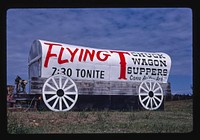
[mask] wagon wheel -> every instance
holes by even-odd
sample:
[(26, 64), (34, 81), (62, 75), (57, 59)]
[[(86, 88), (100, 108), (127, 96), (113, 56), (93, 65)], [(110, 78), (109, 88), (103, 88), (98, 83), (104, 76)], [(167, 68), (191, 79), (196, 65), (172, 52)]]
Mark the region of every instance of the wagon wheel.
[(67, 111), (71, 109), (75, 104), (78, 98), (78, 91), (76, 85), (72, 79), (67, 76), (63, 75), (53, 75), (46, 80), (43, 86), (42, 92), (43, 100), (46, 105), (50, 110), (55, 111)]
[(143, 107), (148, 110), (154, 110), (158, 109), (161, 105), (163, 100), (163, 91), (161, 86), (156, 80), (150, 79), (146, 79), (148, 80), (145, 80), (140, 84), (139, 89), (139, 100)]

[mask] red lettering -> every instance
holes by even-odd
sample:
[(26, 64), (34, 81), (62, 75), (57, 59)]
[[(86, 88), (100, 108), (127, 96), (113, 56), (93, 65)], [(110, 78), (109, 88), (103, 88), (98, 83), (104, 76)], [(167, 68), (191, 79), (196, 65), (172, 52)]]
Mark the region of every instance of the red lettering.
[(111, 54), (105, 54), (104, 52), (103, 56), (104, 54), (104, 58), (101, 58), (100, 56), (103, 51), (97, 51), (97, 52), (96, 56), (99, 61), (106, 61), (110, 55)]
[(126, 79), (124, 80), (128, 79), (126, 77), (126, 60), (124, 55), (126, 54), (131, 55), (127, 52), (123, 52), (115, 51), (109, 51), (112, 53), (117, 53), (119, 55), (120, 61), (120, 75), (118, 79)]
[(67, 49), (70, 53), (71, 55), (71, 57), (70, 61), (73, 62), (75, 56), (78, 50), (78, 48), (75, 49), (73, 53), (68, 47)]
[[(80, 50), (79, 56), (78, 59), (79, 62), (84, 61), (85, 61), (89, 58), (90, 61), (93, 61), (94, 59), (95, 53), (96, 53), (96, 58), (100, 61), (106, 61), (110, 55), (107, 51), (99, 51), (95, 52), (95, 51), (96, 50), (82, 49), (77, 48), (73, 50), (69, 49), (71, 48), (66, 48), (70, 54), (70, 59), (62, 59), (63, 55), (65, 56), (64, 49), (65, 49), (64, 47), (60, 47), (60, 51), (58, 56), (58, 60), (57, 60), (59, 64), (68, 63), (69, 61), (73, 62), (76, 54)], [(118, 79), (122, 79), (126, 80), (126, 61), (125, 55), (131, 55), (127, 52), (117, 51), (109, 51), (112, 53), (117, 53), (119, 55), (120, 63), (119, 61), (120, 67), (120, 74), (118, 78)], [(62, 44), (46, 43), (46, 42), (43, 44), (48, 45), (48, 49), (45, 60), (44, 65), (44, 67), (48, 67), (49, 62), (51, 57), (57, 57), (57, 54), (53, 53), (52, 52), (52, 47), (55, 46), (62, 46)]]
[(81, 61), (83, 53), (84, 50), (82, 48), (79, 56), (79, 61)]
[(49, 48), (48, 49), (46, 57), (44, 64), (44, 67), (48, 67), (48, 65), (50, 57), (55, 57), (58, 55), (56, 54), (51, 53), (53, 45), (62, 46), (61, 44), (45, 43), (44, 44), (48, 45)]
[(92, 50), (92, 54), (88, 49), (85, 49), (85, 54), (83, 60), (84, 61), (86, 61), (87, 57), (88, 56), (89, 56), (91, 61), (93, 61), (95, 52), (96, 51)]
[(62, 56), (64, 49), (65, 48), (61, 48), (58, 58), (58, 63), (61, 64), (69, 62), (68, 61), (68, 59), (62, 60)]

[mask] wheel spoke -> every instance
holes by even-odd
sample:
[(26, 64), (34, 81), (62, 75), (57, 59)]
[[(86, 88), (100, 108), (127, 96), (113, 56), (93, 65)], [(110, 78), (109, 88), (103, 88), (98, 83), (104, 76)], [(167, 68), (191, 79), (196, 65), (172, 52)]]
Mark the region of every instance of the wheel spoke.
[(156, 83), (155, 81), (151, 90), (154, 90)]
[(65, 92), (74, 86), (74, 84), (71, 84), (71, 85), (64, 89), (64, 93)]
[(148, 93), (149, 91), (143, 87), (141, 86), (142, 89)]
[(46, 85), (55, 91), (57, 91), (57, 89), (56, 89), (49, 84), (47, 82)]
[(52, 78), (52, 82), (53, 81), (55, 86), (56, 86), (57, 89), (59, 89), (59, 88), (54, 78)]
[(68, 109), (69, 107), (68, 103), (67, 103), (65, 98), (63, 96), (62, 99), (67, 107)]
[(162, 95), (161, 91), (160, 93), (154, 93), (155, 96), (161, 96)]
[(45, 94), (48, 94), (53, 95), (57, 93), (53, 91), (52, 91), (45, 91)]
[(66, 95), (75, 95), (77, 93), (75, 92), (65, 92)]
[(160, 89), (160, 87), (158, 87), (152, 92), (156, 93), (155, 92)]
[(145, 106), (148, 108), (149, 103), (150, 99), (149, 97), (148, 100)]
[(74, 102), (74, 100), (68, 96), (66, 95), (63, 96), (65, 97), (72, 102)]
[(53, 108), (55, 108), (56, 105), (59, 99), (60, 98), (57, 98), (52, 107)]
[(151, 99), (150, 97), (150, 107), (152, 110), (153, 106), (152, 97)]
[(151, 92), (152, 88), (152, 82), (150, 80), (149, 84), (150, 82), (150, 87), (149, 89)]
[(64, 84), (63, 85), (62, 89), (64, 89), (64, 88), (66, 85), (68, 81), (68, 79), (66, 79)]
[(147, 96), (141, 101), (143, 102), (150, 97), (148, 96)]
[(145, 94), (144, 92), (139, 94), (143, 96), (146, 95), (147, 96), (148, 95), (147, 91)]
[(63, 77), (59, 76), (59, 87), (61, 90), (62, 86), (62, 78)]
[(62, 98), (59, 98), (59, 109), (61, 112), (62, 108)]
[(58, 97), (56, 96), (58, 95), (55, 95), (53, 96), (47, 100), (45, 101), (49, 102)]
[(147, 82), (145, 82), (145, 86), (146, 86), (149, 91), (150, 89), (147, 84)]
[(154, 98), (156, 98), (160, 103), (161, 101), (161, 99), (157, 98), (159, 97), (154, 96)]
[(158, 105), (154, 98), (152, 98), (153, 101), (156, 106), (158, 106)]

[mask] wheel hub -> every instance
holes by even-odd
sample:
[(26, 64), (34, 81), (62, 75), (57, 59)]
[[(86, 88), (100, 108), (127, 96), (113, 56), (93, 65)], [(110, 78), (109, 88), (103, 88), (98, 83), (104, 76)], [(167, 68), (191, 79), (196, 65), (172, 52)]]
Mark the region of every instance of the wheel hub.
[(153, 91), (149, 91), (149, 93), (148, 93), (150, 97), (153, 97), (154, 95)]
[(62, 97), (64, 95), (64, 91), (62, 89), (58, 89), (60, 90), (57, 90), (56, 94), (60, 97)]

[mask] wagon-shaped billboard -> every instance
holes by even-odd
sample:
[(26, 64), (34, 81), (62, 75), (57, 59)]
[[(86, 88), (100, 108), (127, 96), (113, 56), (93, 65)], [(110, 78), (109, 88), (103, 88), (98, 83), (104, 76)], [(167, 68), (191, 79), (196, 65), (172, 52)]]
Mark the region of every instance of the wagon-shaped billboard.
[(30, 94), (41, 94), (45, 104), (51, 111), (67, 111), (73, 108), (77, 101), (79, 96), (84, 95), (88, 95), (92, 96), (99, 95), (106, 95), (113, 96), (117, 95), (124, 96), (133, 96), (138, 98), (138, 100), (143, 107), (148, 110), (157, 110), (162, 104), (168, 81), (171, 65), (171, 59), (166, 53), (158, 52), (142, 52), (119, 50), (111, 50), (94, 48), (60, 43), (41, 40), (35, 40), (32, 45), (30, 51), (28, 61), (29, 68)]

